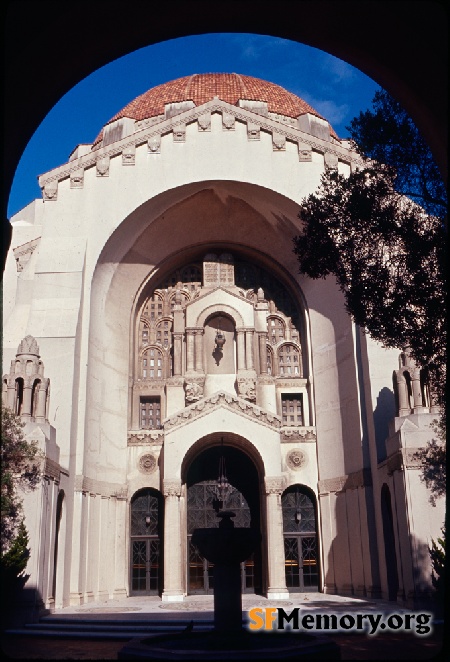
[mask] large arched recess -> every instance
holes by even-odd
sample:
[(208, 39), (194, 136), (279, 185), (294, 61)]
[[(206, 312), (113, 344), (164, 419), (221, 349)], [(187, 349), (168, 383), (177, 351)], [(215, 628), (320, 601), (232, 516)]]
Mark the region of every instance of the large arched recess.
[[(99, 258), (92, 280), (90, 310), (86, 405), (88, 409), (86, 435), (91, 441), (85, 452), (85, 474), (94, 477), (100, 464), (108, 474), (105, 479), (116, 483), (125, 480), (125, 462), (109, 462), (109, 454), (125, 453), (128, 416), (128, 401), (127, 386), (131, 362), (133, 321), (135, 312), (139, 306), (143, 289), (149, 278), (167, 275), (182, 260), (188, 261), (193, 255), (202, 256), (214, 247), (235, 248), (250, 259), (256, 259), (296, 293), (305, 313), (304, 337), (308, 335), (307, 299), (302, 297), (302, 290), (312, 287), (313, 282), (298, 274), (298, 265), (292, 250), (292, 237), (299, 229), (298, 209), (296, 203), (274, 191), (243, 182), (211, 181), (197, 182), (169, 190), (143, 204), (128, 216), (110, 236)], [(119, 446), (112, 439), (122, 439)]]
[[(410, 113), (431, 147), (445, 180), (447, 176), (447, 77), (448, 11), (443, 2), (375, 0), (305, 0), (295, 3), (288, 0), (279, 0), (275, 11), (267, 12), (256, 2), (232, 2), (225, 11), (213, 12), (209, 2), (176, 0), (160, 4), (155, 13), (154, 4), (131, 0), (125, 5), (116, 1), (95, 2), (81, 1), (75, 5), (48, 0), (29, 2), (6, 0), (2, 5), (4, 50), (3, 103), (4, 128), (2, 138), (3, 151), (2, 213), (5, 220), (8, 196), (16, 167), (29, 139), (45, 116), (62, 96), (86, 76), (107, 63), (139, 48), (168, 39), (203, 33), (226, 32), (256, 33), (291, 39), (326, 51), (348, 62), (368, 75), (394, 95)], [(5, 222), (5, 250), (10, 241), (10, 224)]]

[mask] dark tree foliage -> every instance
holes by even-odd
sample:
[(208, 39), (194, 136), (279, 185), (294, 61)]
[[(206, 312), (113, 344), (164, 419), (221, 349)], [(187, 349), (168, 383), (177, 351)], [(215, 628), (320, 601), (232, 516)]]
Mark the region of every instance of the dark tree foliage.
[(442, 529), (442, 537), (437, 539), (437, 542), (432, 539), (432, 545), (429, 551), (433, 567), (432, 580), (433, 585), (436, 591), (436, 600), (444, 606), (446, 581), (445, 577), (446, 535), (445, 525)]
[(355, 322), (386, 347), (403, 347), (409, 344), (413, 357), (420, 366), (427, 367), (439, 401), (443, 403), (446, 362), (445, 292), (446, 238), (440, 218), (426, 215), (418, 205), (398, 193), (395, 187), (396, 178), (392, 168), (373, 164), (346, 177), (331, 170), (324, 173), (319, 191), (303, 200), (300, 217), (303, 222), (303, 233), (294, 238), (294, 251), (298, 256), (300, 271), (315, 279), (334, 275), (339, 286), (344, 294), (346, 307)]
[(0, 448), (1, 452), (1, 518), (0, 522), (1, 542), (1, 551), (2, 557), (10, 549), (19, 527), (19, 536), (22, 513), (22, 505), (19, 490), (35, 489), (41, 476), (41, 465), (42, 455), (35, 444), (27, 442), (23, 434), (23, 425), (19, 417), (6, 407), (2, 407), (2, 423), (1, 427), (2, 435)]
[(430, 150), (411, 119), (399, 103), (384, 90), (378, 90), (373, 99), (373, 108), (364, 112), (352, 120), (347, 129), (359, 152), (366, 157), (394, 168), (396, 175), (395, 187), (397, 191), (416, 201), (429, 214), (445, 219), (447, 212), (447, 192)]

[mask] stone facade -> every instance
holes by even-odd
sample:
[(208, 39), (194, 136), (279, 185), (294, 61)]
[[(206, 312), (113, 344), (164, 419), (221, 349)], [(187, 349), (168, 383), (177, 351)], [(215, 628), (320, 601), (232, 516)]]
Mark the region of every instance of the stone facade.
[(241, 525), (259, 527), (262, 543), (242, 569), (243, 588), (281, 599), (291, 591), (314, 589), (332, 593), (390, 597), (411, 605), (430, 590), (430, 566), (423, 550), (438, 533), (443, 519), (443, 502), (432, 509), (412, 453), (432, 438), (430, 423), (437, 413), (427, 394), (426, 383), (404, 351), (392, 380), (399, 352), (383, 349), (352, 324), (333, 281), (312, 281), (299, 274), (291, 238), (300, 231), (298, 212), (302, 198), (317, 188), (324, 168), (335, 168), (344, 175), (360, 165), (357, 156), (310, 107), (300, 105), (298, 118), (274, 104), (270, 84), (248, 86), (254, 95), (231, 104), (222, 93), (222, 75), (217, 75), (217, 93), (196, 103), (169, 98), (148, 117), (131, 117), (129, 106), (103, 129), (93, 146), (79, 146), (65, 164), (39, 177), (43, 196), (13, 218), (13, 242), (4, 275), (4, 358), (11, 366), (3, 381), (3, 401), (24, 418), (27, 434), (39, 437), (48, 457), (40, 498), (26, 499), (32, 551), (29, 585), (47, 608), (123, 595), (159, 593), (164, 601), (179, 601), (190, 593), (210, 590), (210, 570), (190, 543), (191, 530), (205, 521), (214, 526), (217, 480), (224, 466), (231, 486), (222, 505), (231, 504)]

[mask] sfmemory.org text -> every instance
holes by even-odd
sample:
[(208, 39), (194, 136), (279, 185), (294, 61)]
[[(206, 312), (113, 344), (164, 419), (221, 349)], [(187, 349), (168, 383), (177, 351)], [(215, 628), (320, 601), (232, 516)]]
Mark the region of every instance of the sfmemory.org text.
[(298, 606), (287, 612), (281, 608), (270, 607), (266, 608), (253, 608), (248, 611), (249, 620), (248, 627), (250, 631), (263, 630), (283, 630), (324, 631), (359, 631), (374, 635), (382, 631), (411, 631), (418, 635), (422, 636), (430, 634), (432, 630), (431, 624), (432, 614), (428, 613), (403, 613), (399, 614), (393, 613), (388, 614), (376, 613), (355, 613), (339, 614), (302, 612)]

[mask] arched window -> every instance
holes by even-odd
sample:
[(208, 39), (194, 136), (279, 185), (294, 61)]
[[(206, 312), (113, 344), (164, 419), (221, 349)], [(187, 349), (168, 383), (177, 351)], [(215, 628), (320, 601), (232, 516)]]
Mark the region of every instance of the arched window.
[(34, 417), (37, 415), (38, 399), (39, 388), (41, 383), (41, 381), (39, 380), (35, 380), (33, 384), (32, 390), (31, 405), (31, 416)]
[(285, 557), (286, 585), (292, 591), (318, 590), (319, 580), (319, 558), (317, 546), (316, 519), (314, 497), (307, 488), (296, 485), (289, 488), (282, 496), (282, 505)]
[(285, 377), (301, 377), (302, 375), (301, 371), (300, 354), (299, 348), (292, 344), (283, 344), (278, 351), (278, 365), (279, 375)]
[(142, 360), (142, 379), (162, 379), (164, 375), (164, 364), (162, 352), (159, 349), (151, 347), (143, 353)]
[(22, 412), (23, 400), (23, 396), (24, 382), (22, 378), (15, 379), (15, 411), (16, 415), (20, 415)]
[(267, 345), (267, 372), (269, 375), (273, 375), (274, 373), (273, 356), (273, 352), (269, 345), (268, 347)]
[(268, 326), (269, 340), (272, 345), (275, 345), (284, 340), (286, 337), (285, 325), (282, 320), (277, 317), (268, 317)]

